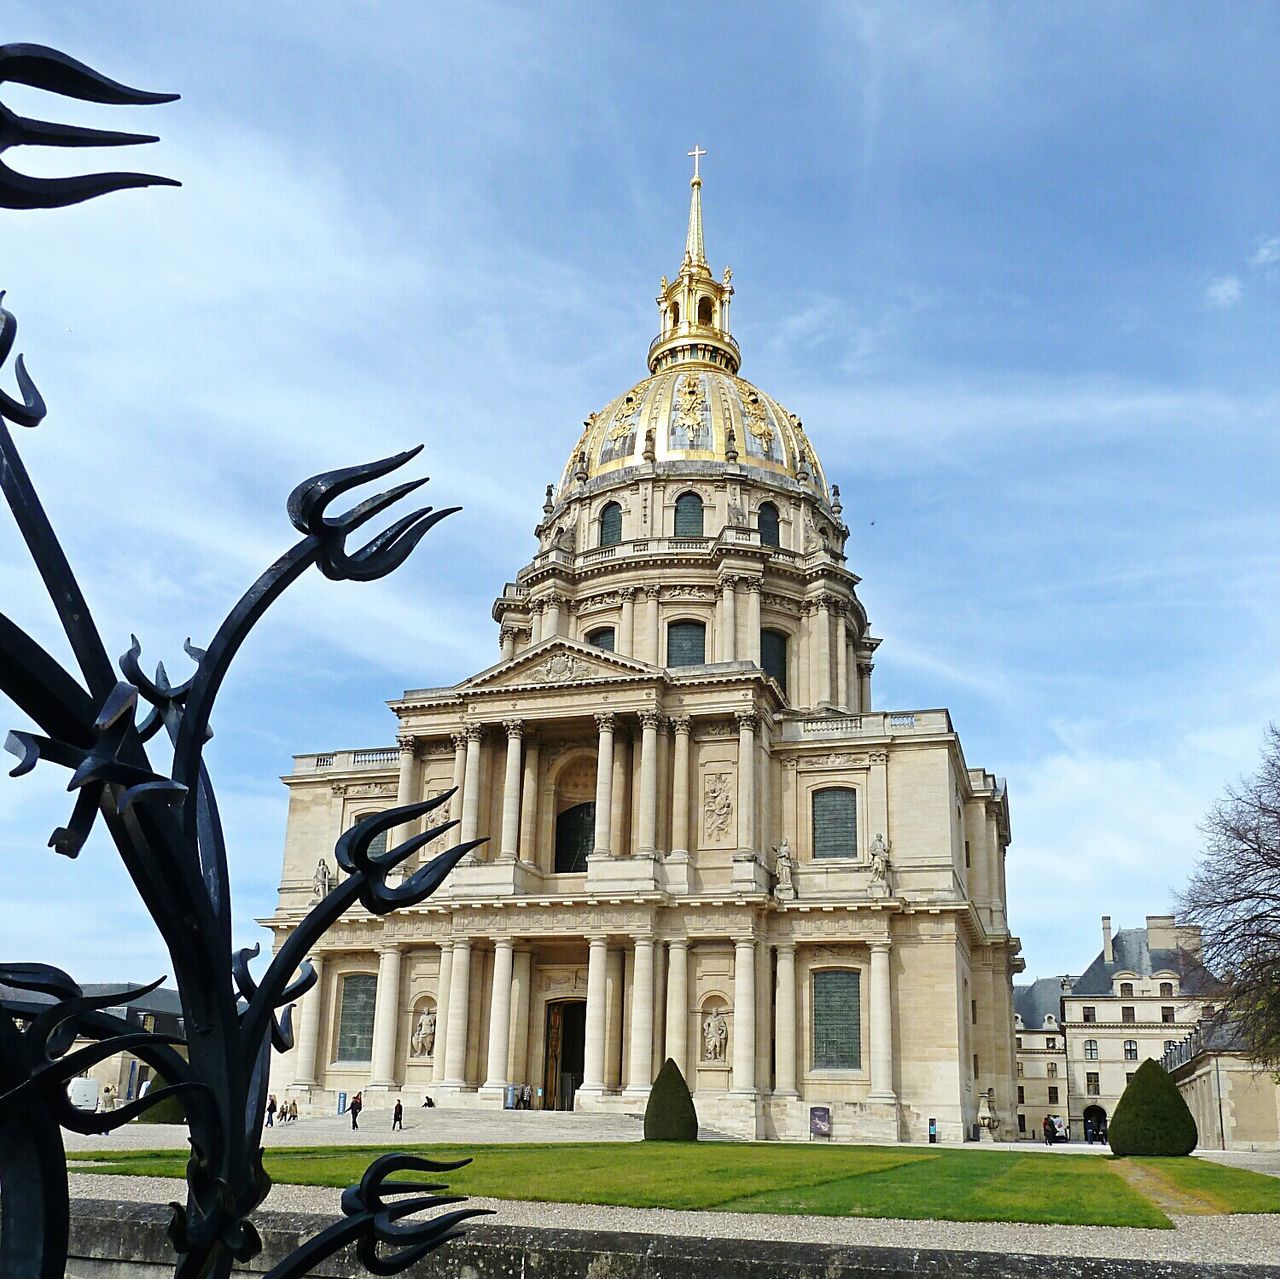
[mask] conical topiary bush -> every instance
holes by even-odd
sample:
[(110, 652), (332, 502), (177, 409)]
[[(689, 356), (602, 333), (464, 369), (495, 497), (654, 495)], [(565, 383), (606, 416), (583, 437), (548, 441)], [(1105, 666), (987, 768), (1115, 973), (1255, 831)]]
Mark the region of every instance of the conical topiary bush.
[(1137, 1070), (1118, 1103), (1108, 1128), (1108, 1142), (1115, 1155), (1186, 1156), (1197, 1146), (1198, 1133), (1194, 1118), (1170, 1077), (1156, 1061), (1148, 1058)]
[(651, 1089), (644, 1117), (644, 1139), (649, 1140), (696, 1141), (698, 1137), (698, 1120), (692, 1097), (681, 1071), (673, 1059), (667, 1058)]

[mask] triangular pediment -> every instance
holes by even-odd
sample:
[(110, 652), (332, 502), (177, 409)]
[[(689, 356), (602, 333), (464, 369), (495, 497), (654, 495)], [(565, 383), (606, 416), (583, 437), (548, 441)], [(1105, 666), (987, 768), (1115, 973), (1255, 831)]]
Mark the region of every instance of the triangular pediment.
[(462, 688), (477, 691), (498, 688), (565, 685), (593, 681), (611, 681), (662, 676), (662, 670), (632, 658), (624, 657), (582, 642), (556, 637), (531, 647), (514, 658), (481, 672), (465, 683)]

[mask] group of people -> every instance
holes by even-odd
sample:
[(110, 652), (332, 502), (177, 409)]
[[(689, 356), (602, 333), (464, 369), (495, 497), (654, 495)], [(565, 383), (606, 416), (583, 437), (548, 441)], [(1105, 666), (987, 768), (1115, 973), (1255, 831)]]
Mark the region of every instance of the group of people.
[(283, 1103), (278, 1103), (274, 1094), (269, 1094), (266, 1110), (266, 1127), (273, 1127), (278, 1116), (280, 1124), (295, 1122), (299, 1116), (296, 1099)]
[(1051, 1116), (1046, 1114), (1042, 1123), (1042, 1128), (1044, 1144), (1051, 1145), (1057, 1142), (1069, 1142), (1069, 1129), (1061, 1115)]

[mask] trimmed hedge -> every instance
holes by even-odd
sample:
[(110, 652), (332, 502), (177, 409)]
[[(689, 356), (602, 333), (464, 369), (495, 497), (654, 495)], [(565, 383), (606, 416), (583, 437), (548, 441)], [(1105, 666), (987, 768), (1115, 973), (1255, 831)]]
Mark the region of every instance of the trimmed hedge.
[(1114, 1155), (1186, 1156), (1194, 1150), (1198, 1141), (1198, 1133), (1194, 1118), (1170, 1077), (1154, 1059), (1147, 1059), (1138, 1068), (1117, 1105), (1108, 1127), (1108, 1142)]
[(682, 1073), (672, 1058), (667, 1058), (651, 1089), (644, 1117), (644, 1140), (693, 1141), (698, 1140), (698, 1119), (691, 1095)]
[[(173, 1094), (158, 1101), (139, 1116), (138, 1121), (146, 1123), (169, 1124), (186, 1124), (187, 1120), (184, 1104), (184, 1094)], [(148, 1095), (168, 1086), (166, 1080), (157, 1072), (152, 1077), (148, 1090)]]

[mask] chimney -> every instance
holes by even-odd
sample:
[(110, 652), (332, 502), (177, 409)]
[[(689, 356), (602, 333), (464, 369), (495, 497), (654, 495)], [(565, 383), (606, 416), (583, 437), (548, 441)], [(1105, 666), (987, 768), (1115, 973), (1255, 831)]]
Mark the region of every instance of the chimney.
[(1111, 920), (1110, 916), (1102, 916), (1103, 960), (1109, 964), (1114, 962), (1114, 953), (1112, 939)]

